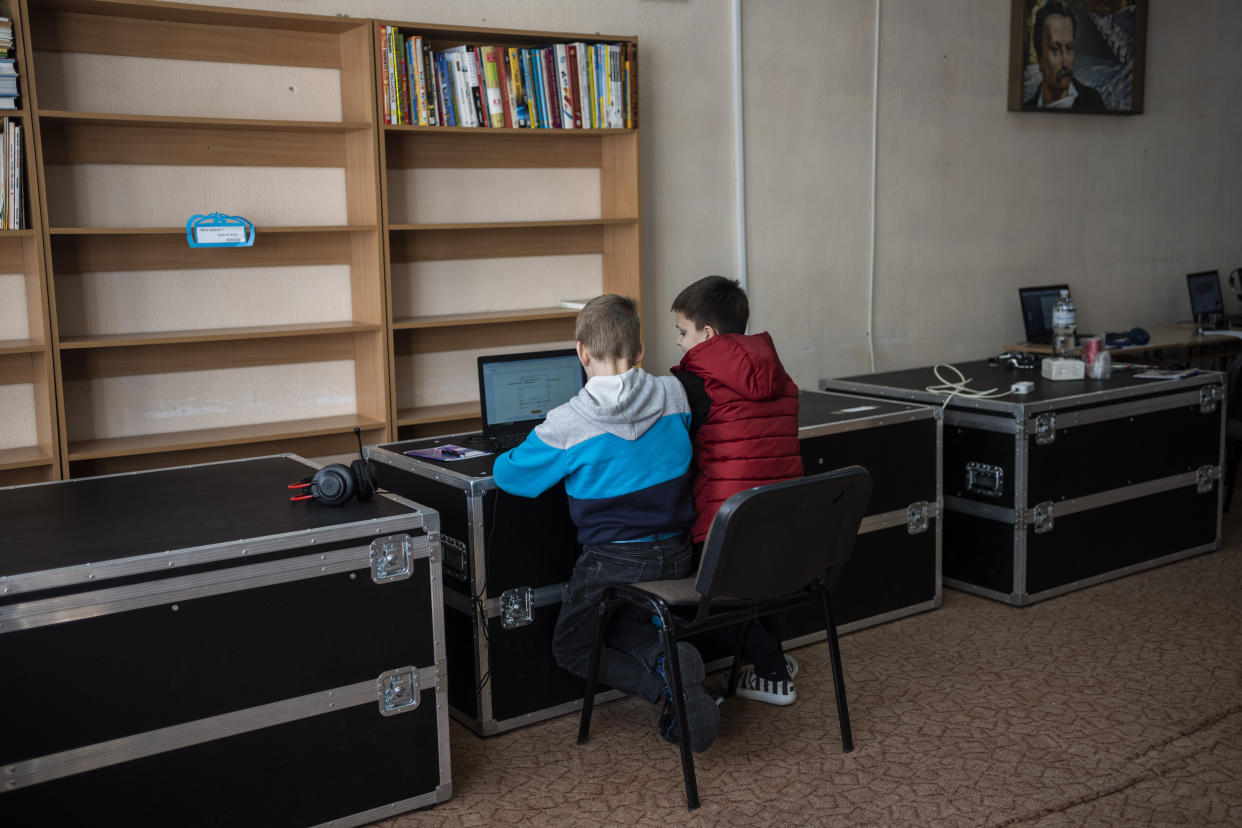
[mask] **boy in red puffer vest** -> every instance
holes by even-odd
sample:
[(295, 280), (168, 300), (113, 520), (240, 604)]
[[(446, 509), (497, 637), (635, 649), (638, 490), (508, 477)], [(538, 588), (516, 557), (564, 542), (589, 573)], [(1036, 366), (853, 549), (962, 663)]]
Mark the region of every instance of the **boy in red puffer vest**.
[[(784, 369), (768, 332), (745, 335), (749, 314), (747, 295), (737, 282), (715, 275), (702, 278), (681, 291), (672, 306), (678, 331), (677, 344), (685, 354), (679, 366), (671, 370), (685, 387), (691, 408), (691, 428), (696, 474), (693, 487), (697, 518), (691, 533), (698, 555), (716, 511), (729, 496), (749, 488), (801, 476), (803, 472), (798, 435), (798, 389)], [(752, 624), (741, 654), (744, 661), (754, 664), (740, 673), (736, 695), (779, 705), (791, 704), (796, 698), (793, 680), (798, 664), (784, 652), (767, 619)]]

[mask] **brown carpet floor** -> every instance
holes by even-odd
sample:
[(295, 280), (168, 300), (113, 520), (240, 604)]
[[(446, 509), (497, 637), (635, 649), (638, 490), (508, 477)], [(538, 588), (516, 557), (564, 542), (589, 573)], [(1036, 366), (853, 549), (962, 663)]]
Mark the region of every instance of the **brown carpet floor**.
[(589, 745), (575, 745), (577, 717), (572, 715), (483, 740), (456, 723), (451, 727), (454, 798), (434, 808), (388, 820), (384, 826), (561, 825), (565, 826), (762, 825), (896, 826), (1242, 825), (1242, 520), (1226, 518), (1223, 549), (1019, 609), (947, 589), (940, 609), (844, 636), (842, 646), (856, 750), (842, 755), (825, 643), (799, 648), (798, 703), (786, 709), (735, 699), (724, 702), (720, 739), (696, 760), (702, 808), (686, 811), (677, 750), (655, 732), (656, 710), (633, 698), (598, 708)]

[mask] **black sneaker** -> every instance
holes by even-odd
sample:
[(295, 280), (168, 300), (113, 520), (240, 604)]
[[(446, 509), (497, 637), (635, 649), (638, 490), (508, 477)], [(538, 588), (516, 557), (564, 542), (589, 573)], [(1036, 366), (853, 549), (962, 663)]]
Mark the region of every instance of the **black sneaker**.
[[(694, 752), (702, 752), (713, 744), (719, 732), (719, 710), (716, 700), (704, 689), (705, 667), (699, 652), (690, 644), (679, 641), (678, 650), (682, 685), (684, 690), (688, 729), (690, 733), (691, 747)], [(680, 731), (671, 689), (666, 678), (665, 687), (665, 704), (658, 723), (659, 731), (664, 739), (675, 744), (680, 744)], [(657, 663), (657, 672), (665, 677), (663, 656)]]

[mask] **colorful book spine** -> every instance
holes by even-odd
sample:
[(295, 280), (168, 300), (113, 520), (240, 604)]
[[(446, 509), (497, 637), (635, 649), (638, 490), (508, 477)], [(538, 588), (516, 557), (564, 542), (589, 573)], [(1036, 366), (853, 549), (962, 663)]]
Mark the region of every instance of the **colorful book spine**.
[(585, 125), (582, 117), (579, 49), (581, 44), (577, 43), (569, 43), (567, 47), (567, 55), (572, 115), (574, 128), (582, 129)]
[(10, 229), (24, 229), (23, 171), (24, 167), (23, 161), (24, 155), (22, 141), (22, 126), (19, 122), (13, 125), (14, 138), (13, 142), (12, 165), (15, 183), (13, 200), (15, 217)]
[(398, 106), (396, 58), (395, 53), (395, 28), (390, 27), (388, 37), (388, 71), (390, 76), (389, 91), (389, 113), (390, 123), (399, 124)]
[(444, 54), (448, 72), (450, 76), (450, 88), (452, 93), (454, 113), (456, 117), (456, 125), (460, 127), (472, 127), (477, 126), (474, 116), (474, 110), (472, 105), (467, 105), (470, 99), (466, 69), (464, 65), (465, 46), (457, 46), (445, 50)]
[(381, 63), (382, 93), (384, 120), (386, 124), (391, 124), (391, 111), (388, 106), (390, 81), (388, 54), (388, 33), (389, 27), (381, 26)]
[(599, 118), (598, 103), (598, 82), (597, 59), (597, 50), (594, 44), (589, 44), (587, 48), (587, 68), (589, 107), (592, 128), (598, 128), (602, 126)]
[(626, 85), (626, 128), (637, 128), (637, 102), (638, 98), (637, 81), (637, 42), (626, 43), (625, 77)]
[(410, 99), (410, 78), (409, 65), (406, 58), (407, 53), (406, 40), (403, 34), (399, 30), (396, 35), (399, 76), (400, 80), (398, 84), (400, 123), (408, 125), (412, 123), (412, 113)]
[(545, 47), (541, 52), (542, 67), (545, 86), (545, 104), (547, 108), (550, 123), (552, 128), (558, 129), (562, 128), (560, 99), (558, 88), (555, 52), (552, 47)]
[(0, 189), (0, 229), (10, 229), (9, 220), (9, 206), (12, 200), (9, 194), (8, 179), (8, 171), (10, 163), (8, 135), (10, 121), (6, 116), (2, 122), (2, 132), (0, 132), (0, 156), (0, 173), (4, 175), (5, 186)]
[(543, 117), (543, 112), (541, 90), (541, 84), (537, 70), (536, 55), (536, 49), (523, 49), (525, 79), (527, 84), (532, 124), (534, 128), (546, 128), (547, 124)]
[(479, 127), (478, 112), (474, 105), (473, 94), (470, 81), (470, 68), (473, 63), (473, 58), (464, 51), (454, 54), (452, 60), (456, 92), (455, 104), (459, 118), (459, 125), (466, 127)]
[(427, 83), (428, 107), (428, 125), (440, 125), (444, 124), (443, 115), (443, 104), (439, 97), (439, 80), (429, 44), (425, 40), (422, 44), (424, 69)]
[(588, 64), (588, 45), (582, 41), (575, 44), (577, 57), (577, 68), (578, 90), (579, 97), (578, 106), (581, 112), (582, 123), (584, 128), (591, 128), (595, 126), (592, 120), (589, 102), (589, 76), (587, 68)]
[(505, 126), (504, 109), (498, 62), (498, 58), (495, 47), (486, 46), (476, 49), (476, 54), (481, 51), (484, 69), (483, 76), (486, 96), (487, 110), (490, 126), (494, 128), (501, 128)]
[(622, 69), (620, 44), (613, 43), (608, 45), (609, 63), (609, 80), (610, 128), (624, 128), (622, 82)]
[(516, 126), (522, 128), (527, 128), (531, 127), (527, 98), (527, 92), (523, 80), (523, 73), (518, 48), (510, 47), (508, 53), (510, 76), (510, 82), (513, 88), (514, 108), (514, 114)]
[(508, 57), (505, 49), (501, 47), (493, 47), (495, 54), (497, 71), (503, 114), (504, 127), (513, 128), (516, 124), (514, 112), (513, 89), (509, 81), (508, 72)]
[(558, 95), (558, 103), (562, 127), (567, 129), (574, 128), (573, 100), (567, 44), (558, 43), (553, 46), (556, 64)]
[(475, 110), (475, 121), (474, 126), (484, 127), (489, 125), (489, 119), (485, 94), (482, 69), (477, 49), (472, 45), (466, 45), (466, 57), (463, 60), (463, 65), (466, 71), (469, 94)]
[(421, 36), (416, 35), (409, 41), (408, 56), (409, 65), (413, 67), (414, 89), (415, 123), (422, 126), (428, 125), (427, 97), (426, 93), (427, 89), (424, 68), (422, 42)]
[(435, 54), (439, 78), (441, 99), (444, 109), (444, 123), (448, 126), (457, 126), (454, 85), (453, 76), (453, 70), (448, 56), (442, 53)]

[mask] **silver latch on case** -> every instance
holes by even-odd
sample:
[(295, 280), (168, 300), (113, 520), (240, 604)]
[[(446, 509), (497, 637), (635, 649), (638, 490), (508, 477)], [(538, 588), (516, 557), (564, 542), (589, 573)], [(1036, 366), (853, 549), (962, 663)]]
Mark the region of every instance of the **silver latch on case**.
[(1205, 414), (1217, 411), (1219, 402), (1222, 397), (1222, 387), (1218, 385), (1208, 385), (1202, 387), (1200, 391), (1200, 412)]
[(1056, 417), (1054, 412), (1048, 412), (1037, 415), (1035, 419), (1035, 435), (1037, 444), (1042, 445), (1054, 442), (1056, 438)]
[(519, 587), (502, 592), (500, 596), (502, 628), (507, 629), (513, 629), (528, 625), (533, 622), (534, 598), (534, 590), (529, 587)]
[(1212, 465), (1206, 465), (1196, 469), (1196, 489), (1197, 493), (1202, 494), (1211, 492), (1214, 488), (1214, 481), (1220, 477), (1220, 467)]
[(380, 714), (390, 716), (418, 708), (420, 698), (418, 672), (412, 665), (382, 673), (377, 682), (378, 697)]
[(370, 558), (373, 581), (377, 583), (389, 583), (409, 578), (411, 574), (411, 540), (409, 534), (399, 534), (373, 540), (370, 545)]
[(442, 562), (442, 567), (444, 575), (459, 581), (468, 580), (468, 548), (464, 542), (441, 532)]
[(1052, 530), (1054, 526), (1054, 505), (1052, 501), (1044, 501), (1033, 506), (1033, 518), (1034, 530), (1036, 534), (1041, 534)]
[(907, 509), (907, 530), (909, 535), (918, 534), (926, 531), (928, 527), (928, 505), (926, 501), (921, 501), (910, 504)]
[(972, 462), (967, 462), (966, 467), (966, 478), (965, 482), (967, 491), (991, 497), (1001, 497), (1004, 489), (1004, 473), (1002, 468), (998, 466)]

